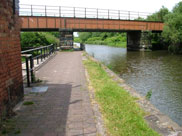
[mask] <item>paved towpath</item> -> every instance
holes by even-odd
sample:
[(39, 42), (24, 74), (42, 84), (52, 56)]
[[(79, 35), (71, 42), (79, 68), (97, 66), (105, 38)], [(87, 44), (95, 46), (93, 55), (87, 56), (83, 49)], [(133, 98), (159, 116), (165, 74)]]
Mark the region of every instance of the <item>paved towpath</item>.
[(48, 91), (44, 93), (38, 94), (30, 94), (25, 96), (25, 100), (31, 101), (35, 104), (27, 106), (23, 106), (18, 110), (18, 114), (16, 118), (16, 124), (20, 131), (19, 135), (26, 136), (93, 136), (97, 135), (96, 122), (95, 124), (94, 116), (91, 105), (89, 95), (87, 88), (85, 74), (82, 62), (81, 52), (60, 52), (52, 59), (40, 69), (38, 71), (36, 74), (40, 79), (47, 82), (42, 86), (48, 86)]

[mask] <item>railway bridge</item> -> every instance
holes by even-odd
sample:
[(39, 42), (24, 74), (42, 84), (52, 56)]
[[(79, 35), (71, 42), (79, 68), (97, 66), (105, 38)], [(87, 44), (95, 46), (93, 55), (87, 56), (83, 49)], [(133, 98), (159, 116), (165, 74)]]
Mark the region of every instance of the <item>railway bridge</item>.
[(102, 9), (87, 8), (69, 7), (53, 6), (31, 5), (20, 5), (19, 11), (19, 15), (22, 22), (21, 31), (58, 31), (61, 33), (60, 40), (60, 45), (63, 47), (73, 47), (73, 32), (127, 32), (127, 49), (132, 50), (136, 50), (140, 49), (141, 45), (142, 33), (147, 32), (159, 33), (162, 32), (164, 24), (161, 22), (144, 21), (140, 20), (141, 18), (145, 19), (150, 13), (141, 12), (127, 11), (120, 10)]

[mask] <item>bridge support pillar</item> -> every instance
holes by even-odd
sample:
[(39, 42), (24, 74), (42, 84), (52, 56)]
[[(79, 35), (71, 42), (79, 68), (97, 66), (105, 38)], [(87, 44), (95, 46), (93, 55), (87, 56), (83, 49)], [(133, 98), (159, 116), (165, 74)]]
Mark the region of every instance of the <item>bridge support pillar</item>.
[(150, 36), (150, 32), (148, 31), (130, 31), (132, 32), (127, 32), (127, 50), (132, 51), (132, 50), (135, 51), (144, 50), (148, 49), (152, 47), (151, 42)]
[(130, 31), (132, 32), (127, 32), (127, 50), (130, 50), (128, 51), (133, 50), (140, 50), (140, 45), (141, 35), (141, 31)]
[(71, 30), (64, 29), (66, 30), (60, 30), (60, 48), (63, 49), (72, 49), (73, 47), (73, 31)]

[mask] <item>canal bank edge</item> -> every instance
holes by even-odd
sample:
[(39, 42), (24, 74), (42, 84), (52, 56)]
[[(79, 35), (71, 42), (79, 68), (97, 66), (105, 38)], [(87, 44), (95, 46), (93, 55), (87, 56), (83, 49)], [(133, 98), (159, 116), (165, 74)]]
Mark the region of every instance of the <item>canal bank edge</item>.
[[(87, 56), (85, 57), (89, 58), (94, 61), (101, 64), (102, 67), (113, 80), (117, 82), (119, 86), (120, 86), (127, 91), (134, 97), (137, 97), (136, 103), (140, 104), (139, 105), (147, 114), (144, 118), (151, 128), (158, 132), (160, 135), (167, 136), (182, 136), (182, 127), (181, 127), (176, 123), (173, 121), (166, 115), (160, 112), (154, 105), (149, 102), (151, 101), (146, 100), (146, 98), (142, 96), (134, 89), (125, 83), (125, 81), (112, 71), (100, 62), (85, 52), (82, 55), (83, 57)], [(91, 95), (90, 93), (92, 99), (94, 98), (92, 93), (94, 92), (92, 91)], [(98, 123), (102, 125), (102, 121)], [(100, 126), (103, 127), (103, 125)], [(83, 60), (85, 59), (84, 57)], [(88, 80), (89, 82), (89, 79), (87, 79)], [(88, 76), (86, 77), (88, 78)], [(101, 118), (100, 116), (99, 118)]]
[[(87, 84), (89, 92), (91, 103), (95, 118), (96, 125), (97, 131), (99, 136), (107, 136), (106, 130), (104, 125), (104, 121), (101, 113), (99, 109), (100, 109), (100, 107), (98, 103), (96, 102), (95, 98), (95, 94), (94, 89), (91, 84), (90, 81), (88, 72), (85, 66), (84, 67), (85, 71), (85, 75), (87, 82)], [(84, 56), (82, 52), (82, 61), (87, 60), (87, 57), (89, 56)], [(85, 51), (84, 54), (86, 54)]]

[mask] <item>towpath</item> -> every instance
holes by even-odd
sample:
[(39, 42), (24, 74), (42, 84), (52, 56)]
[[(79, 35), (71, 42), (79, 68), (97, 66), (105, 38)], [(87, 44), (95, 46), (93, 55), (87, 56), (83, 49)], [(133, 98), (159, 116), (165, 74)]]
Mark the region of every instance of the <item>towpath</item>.
[(35, 94), (33, 93), (27, 94), (25, 97), (25, 101), (30, 101), (34, 103), (34, 104), (27, 106), (23, 105), (18, 111), (18, 115), (16, 117), (16, 127), (20, 130), (18, 135), (27, 136), (93, 136), (97, 135), (96, 125), (87, 87), (84, 69), (82, 62), (81, 52), (77, 51), (78, 52), (58, 52), (56, 56), (47, 63), (36, 72), (36, 76), (45, 82), (40, 86), (44, 87), (48, 87), (47, 92)]

